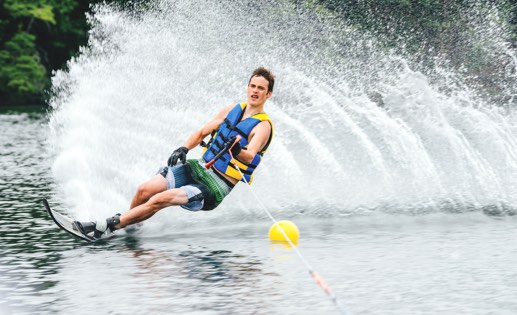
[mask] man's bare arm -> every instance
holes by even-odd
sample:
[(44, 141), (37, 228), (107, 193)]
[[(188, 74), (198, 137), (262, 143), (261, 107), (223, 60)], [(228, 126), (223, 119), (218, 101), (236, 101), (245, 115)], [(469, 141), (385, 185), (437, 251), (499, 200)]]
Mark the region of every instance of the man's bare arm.
[(247, 148), (247, 150), (243, 150), (236, 156), (239, 160), (247, 164), (251, 162), (257, 153), (260, 152), (267, 143), (268, 140), (271, 133), (271, 124), (267, 121), (263, 121), (253, 128), (252, 133), (250, 136), (251, 138)]
[(230, 105), (222, 110), (210, 121), (204, 125), (198, 130), (195, 132), (185, 141), (184, 146), (191, 150), (201, 143), (202, 140), (207, 136), (215, 129), (217, 129), (224, 120), (228, 113), (235, 105)]

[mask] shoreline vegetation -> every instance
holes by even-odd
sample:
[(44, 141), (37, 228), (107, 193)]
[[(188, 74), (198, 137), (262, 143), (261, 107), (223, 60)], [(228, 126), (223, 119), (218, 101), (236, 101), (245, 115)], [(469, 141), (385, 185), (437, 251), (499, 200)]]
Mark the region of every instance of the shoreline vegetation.
[[(67, 61), (77, 55), (81, 46), (86, 46), (88, 39), (88, 26), (86, 18), (86, 13), (91, 11), (92, 6), (105, 1), (99, 0), (82, 1), (78, 0), (0, 0), (0, 107), (24, 106), (28, 104), (45, 106), (48, 99), (52, 73), (57, 70), (65, 68)], [(121, 0), (107, 2), (125, 6), (132, 1)]]
[[(110, 1), (94, 0), (87, 1), (71, 0), (0, 0), (0, 107), (26, 106), (26, 104), (33, 104), (44, 107), (49, 96), (50, 80), (53, 71), (65, 68), (67, 61), (77, 55), (80, 47), (86, 45), (88, 40), (88, 26), (86, 15), (95, 4), (104, 2), (125, 7), (136, 5), (131, 0), (114, 0)], [(447, 1), (407, 0), (382, 0), (373, 2), (361, 0), (292, 0), (295, 4), (333, 12), (358, 29), (381, 35), (386, 44), (396, 48), (403, 39), (406, 51), (416, 54), (416, 62), (425, 62), (425, 51), (437, 51), (456, 64), (458, 68), (465, 67), (473, 69), (472, 76), (498, 72), (497, 66), (492, 64), (493, 60), (485, 60), (473, 51), (464, 50), (468, 43), (462, 42), (461, 33), (468, 26), (468, 19), (464, 18), (475, 4), (470, 0)], [(510, 34), (508, 41), (515, 50), (517, 43), (517, 0), (501, 1), (496, 7), (501, 14), (500, 23)], [(479, 1), (483, 4), (490, 5), (489, 1)], [(487, 90), (492, 89), (488, 83)]]

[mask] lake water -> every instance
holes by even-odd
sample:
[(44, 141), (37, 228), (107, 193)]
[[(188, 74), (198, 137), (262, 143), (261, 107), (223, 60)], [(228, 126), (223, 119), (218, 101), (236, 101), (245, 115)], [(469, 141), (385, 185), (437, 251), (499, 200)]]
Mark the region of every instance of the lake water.
[[(338, 314), (336, 307), (313, 281), (292, 249), (280, 244), (272, 244), (266, 236), (270, 224), (267, 217), (231, 221), (210, 227), (193, 224), (187, 228), (155, 229), (151, 223), (166, 219), (159, 215), (151, 219), (150, 227), (131, 237), (122, 235), (105, 243), (91, 244), (72, 238), (60, 230), (51, 222), (39, 200), (48, 197), (55, 209), (64, 210), (51, 173), (52, 160), (45, 149), (47, 117), (45, 113), (23, 111), (0, 113), (0, 172), (0, 314), (278, 314)], [(298, 217), (294, 219), (301, 231), (299, 249), (308, 261), (325, 279), (350, 314), (517, 314), (517, 277), (516, 220), (513, 216), (493, 217), (484, 215), (480, 209), (457, 209), (455, 211), (416, 215), (389, 214), (382, 211), (337, 217)], [(177, 215), (195, 216), (178, 209), (166, 209), (172, 219)], [(304, 205), (294, 203), (289, 209), (303, 212)], [(245, 194), (245, 189), (234, 193)]]

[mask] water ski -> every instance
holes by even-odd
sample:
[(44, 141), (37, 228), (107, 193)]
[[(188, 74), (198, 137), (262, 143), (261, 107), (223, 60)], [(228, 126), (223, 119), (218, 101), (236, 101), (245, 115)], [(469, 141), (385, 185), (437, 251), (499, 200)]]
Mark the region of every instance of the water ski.
[(104, 239), (108, 237), (104, 237), (100, 239), (95, 239), (92, 237), (81, 233), (73, 219), (66, 216), (55, 211), (51, 209), (49, 204), (47, 200), (43, 199), (42, 201), (49, 215), (53, 220), (56, 224), (59, 227), (66, 232), (76, 237), (89, 242), (95, 242)]

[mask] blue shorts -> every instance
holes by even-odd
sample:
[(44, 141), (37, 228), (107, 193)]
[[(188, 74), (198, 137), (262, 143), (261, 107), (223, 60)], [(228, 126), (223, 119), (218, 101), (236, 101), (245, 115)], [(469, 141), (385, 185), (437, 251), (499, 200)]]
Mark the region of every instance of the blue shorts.
[(185, 205), (181, 205), (182, 208), (192, 211), (200, 211), (203, 207), (208, 190), (206, 186), (193, 180), (188, 166), (184, 164), (180, 164), (172, 167), (168, 166), (161, 167), (156, 174), (166, 175), (164, 177), (167, 181), (167, 189), (179, 188), (184, 190), (189, 198), (189, 202)]

